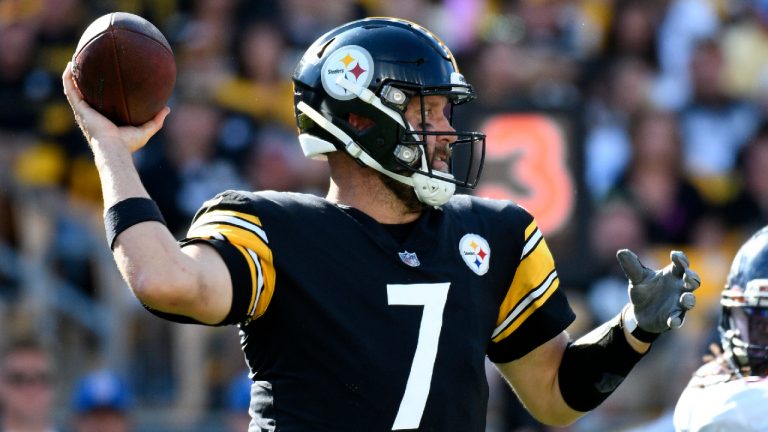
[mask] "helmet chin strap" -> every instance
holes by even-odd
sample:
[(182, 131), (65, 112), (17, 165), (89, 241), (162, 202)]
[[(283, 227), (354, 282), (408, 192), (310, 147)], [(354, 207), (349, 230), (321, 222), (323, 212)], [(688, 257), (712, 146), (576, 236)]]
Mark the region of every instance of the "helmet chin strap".
[[(297, 105), (297, 109), (306, 115), (319, 126), (329, 132), (341, 142), (350, 156), (361, 161), (367, 166), (385, 175), (407, 185), (412, 186), (418, 199), (425, 204), (432, 206), (440, 206), (446, 203), (455, 192), (455, 184), (451, 182), (423, 174), (415, 171), (411, 176), (404, 176), (386, 169), (361, 148), (351, 137), (302, 100)], [(428, 169), (428, 163), (425, 152), (421, 152), (421, 162), (423, 171)], [(433, 170), (433, 175), (449, 179), (453, 178), (452, 174)]]
[[(413, 188), (418, 199), (425, 204), (433, 206), (439, 206), (445, 204), (455, 192), (455, 184), (447, 181), (425, 175), (420, 172), (414, 172), (410, 177)], [(421, 151), (421, 170), (426, 172), (429, 168), (429, 163), (426, 156), (426, 151)], [(452, 174), (439, 171), (432, 171), (433, 175), (453, 179)]]

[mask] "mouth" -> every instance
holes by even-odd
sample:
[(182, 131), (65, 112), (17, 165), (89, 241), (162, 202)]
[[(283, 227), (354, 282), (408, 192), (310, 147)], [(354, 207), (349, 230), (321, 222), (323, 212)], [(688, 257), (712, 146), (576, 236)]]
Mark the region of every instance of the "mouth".
[(440, 156), (438, 156), (434, 158), (432, 165), (432, 169), (436, 171), (447, 172), (445, 173), (449, 172), (449, 167), (448, 163), (447, 158)]
[(431, 165), (432, 170), (444, 172), (448, 173), (449, 169), (450, 149), (446, 148), (441, 149), (437, 148), (435, 152)]

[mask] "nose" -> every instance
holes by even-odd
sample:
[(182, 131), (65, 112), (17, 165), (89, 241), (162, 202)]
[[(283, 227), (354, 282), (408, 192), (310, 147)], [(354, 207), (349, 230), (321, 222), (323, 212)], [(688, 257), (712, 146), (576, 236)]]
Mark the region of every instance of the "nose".
[(455, 142), (459, 138), (455, 135), (449, 133), (455, 132), (455, 130), (446, 116), (442, 115), (434, 130), (444, 132), (437, 136), (439, 142), (445, 145), (449, 145)]

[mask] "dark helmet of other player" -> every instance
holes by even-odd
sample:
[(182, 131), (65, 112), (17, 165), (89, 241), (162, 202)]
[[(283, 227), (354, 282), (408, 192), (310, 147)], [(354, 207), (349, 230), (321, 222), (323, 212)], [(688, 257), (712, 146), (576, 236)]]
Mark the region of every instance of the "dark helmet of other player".
[[(409, 125), (404, 116), (406, 107), (413, 98), (420, 98), (424, 120), (423, 97), (431, 95), (447, 96), (449, 102), (445, 113), (450, 121), (454, 106), (475, 99), (475, 93), (459, 71), (453, 56), (446, 46), (430, 31), (412, 22), (393, 18), (368, 18), (346, 24), (329, 31), (310, 46), (297, 66), (293, 76), (295, 95), (295, 112), (300, 133), (299, 140), (306, 157), (318, 158), (329, 152), (343, 150), (361, 163), (414, 188), (419, 200), (429, 205), (439, 206), (446, 202), (458, 187), (475, 188), (481, 172), (485, 148), (485, 136), (477, 132), (442, 131), (428, 130), (425, 125)], [(451, 174), (430, 169), (425, 143), (427, 136), (454, 136), (456, 140), (451, 146)], [(373, 125), (362, 130), (349, 125), (350, 113), (371, 120)]]
[(768, 227), (764, 227), (743, 244), (734, 258), (721, 299), (722, 311), (719, 328), (723, 350), (727, 360), (742, 373), (753, 375), (765, 375), (768, 371)]

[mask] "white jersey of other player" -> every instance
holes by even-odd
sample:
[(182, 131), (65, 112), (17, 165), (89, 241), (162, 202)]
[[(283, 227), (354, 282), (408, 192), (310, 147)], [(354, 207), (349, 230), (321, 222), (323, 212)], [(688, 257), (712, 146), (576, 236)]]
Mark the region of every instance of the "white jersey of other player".
[(675, 432), (740, 432), (745, 431), (768, 432), (768, 377), (747, 376), (738, 378), (728, 369), (713, 361), (702, 366), (696, 373), (678, 401), (674, 415)]

